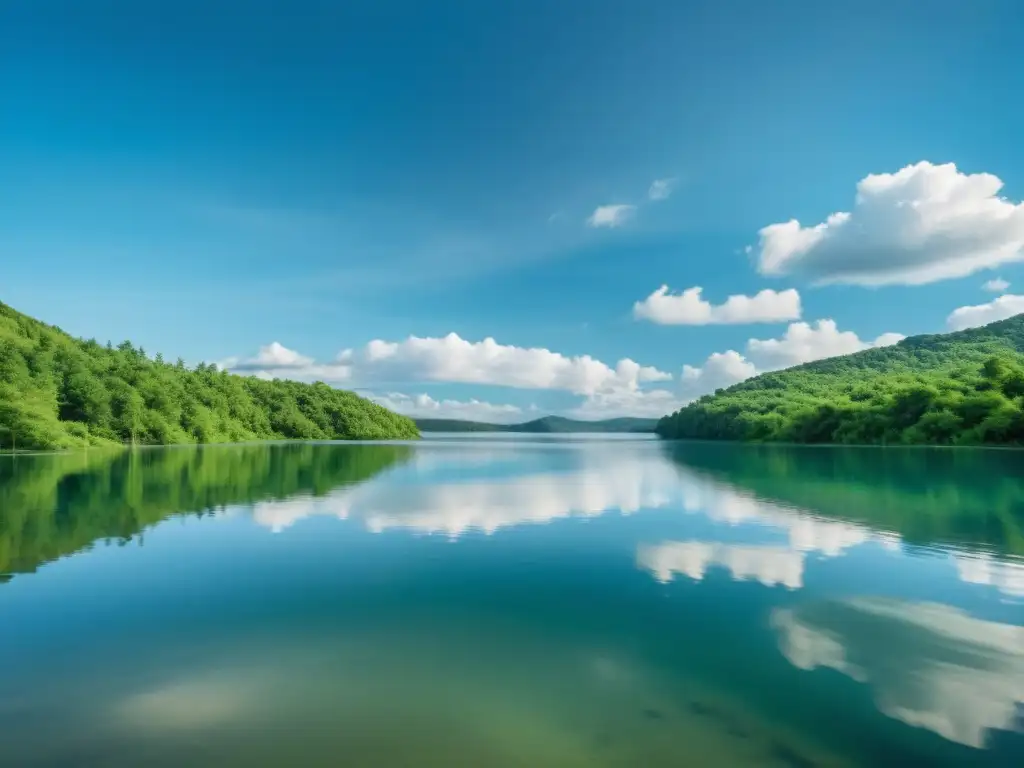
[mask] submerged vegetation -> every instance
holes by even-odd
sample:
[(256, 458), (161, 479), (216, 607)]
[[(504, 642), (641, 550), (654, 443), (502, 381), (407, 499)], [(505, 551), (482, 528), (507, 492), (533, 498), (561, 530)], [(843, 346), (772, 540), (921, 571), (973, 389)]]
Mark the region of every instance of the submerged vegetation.
[(782, 371), (764, 374), (704, 397), (660, 421), (656, 430), (662, 437), (700, 439), (806, 443), (875, 444), (1024, 445), (1024, 315), (984, 327), (950, 334), (910, 337), (896, 345), (810, 363)]
[(168, 364), (158, 354), (154, 359), (127, 341), (115, 347), (77, 339), (0, 304), (0, 448), (47, 450), (119, 443), (162, 444), (237, 442), (261, 439), (397, 439), (418, 437), (415, 423), (351, 392), (334, 389), (323, 383), (308, 384), (278, 380), (269, 381), (230, 374), (208, 363), (189, 370), (181, 360)]
[(40, 565), (91, 546), (95, 541), (110, 540), (126, 543), (147, 528), (173, 515), (207, 515), (231, 505), (283, 499), (297, 495), (322, 496), (341, 486), (362, 482), (411, 455), (411, 447), (400, 445), (253, 444), (237, 446), (178, 447), (165, 449), (109, 450), (28, 456), (0, 456), (0, 575), (32, 571)]

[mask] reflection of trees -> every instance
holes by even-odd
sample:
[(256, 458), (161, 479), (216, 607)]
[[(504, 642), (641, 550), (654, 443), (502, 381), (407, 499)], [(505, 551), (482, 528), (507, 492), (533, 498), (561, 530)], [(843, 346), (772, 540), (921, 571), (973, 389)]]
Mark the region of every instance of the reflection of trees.
[(1005, 553), (1024, 554), (1024, 451), (955, 449), (809, 447), (703, 443), (667, 443), (664, 448), (675, 463), (752, 492), (765, 499), (792, 505), (827, 516), (862, 522), (876, 528), (897, 533), (910, 542), (980, 545)]
[(340, 486), (361, 482), (410, 455), (411, 447), (398, 445), (263, 444), (259, 445), (191, 447), (8, 457), (0, 457), (0, 573), (30, 571), (44, 563), (79, 550), (100, 539), (128, 540), (146, 528), (174, 514), (207, 514), (229, 505), (283, 499), (296, 494), (323, 495)]

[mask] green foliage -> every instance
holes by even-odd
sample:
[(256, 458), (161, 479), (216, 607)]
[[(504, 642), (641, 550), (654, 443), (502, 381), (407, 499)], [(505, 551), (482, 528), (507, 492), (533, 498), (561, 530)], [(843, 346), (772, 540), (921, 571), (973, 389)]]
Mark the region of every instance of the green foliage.
[(77, 339), (0, 304), (0, 449), (52, 450), (121, 443), (142, 444), (212, 443), (275, 439), (402, 439), (419, 437), (414, 422), (352, 393), (331, 388), (323, 383), (310, 384), (232, 375), (206, 364), (189, 371), (180, 360), (175, 364), (166, 364), (158, 354), (155, 360), (126, 341), (115, 348)]
[(656, 432), (665, 438), (718, 439), (766, 442), (862, 444), (1024, 445), (1024, 315), (981, 328), (951, 334), (912, 337), (892, 346), (806, 364), (783, 371), (765, 374), (705, 397), (660, 420)]
[(321, 496), (339, 487), (364, 481), (411, 455), (411, 447), (400, 445), (263, 444), (245, 445), (93, 450), (68, 453), (0, 456), (0, 574), (32, 571), (42, 564), (80, 550), (102, 540), (127, 541), (149, 527), (175, 514), (205, 515), (230, 505), (282, 499), (300, 494)]

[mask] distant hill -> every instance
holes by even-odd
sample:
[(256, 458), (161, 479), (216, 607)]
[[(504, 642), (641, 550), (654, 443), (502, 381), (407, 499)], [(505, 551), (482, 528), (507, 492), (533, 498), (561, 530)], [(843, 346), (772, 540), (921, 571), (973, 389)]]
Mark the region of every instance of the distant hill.
[(516, 424), (501, 424), (445, 419), (416, 419), (415, 423), (422, 432), (505, 432), (528, 433), (653, 433), (658, 420), (627, 417), (596, 421), (578, 420), (555, 416), (547, 416), (532, 421)]
[(58, 449), (101, 445), (239, 442), (268, 439), (381, 439), (418, 437), (413, 421), (351, 392), (339, 390), (322, 383), (310, 384), (232, 375), (211, 364), (188, 369), (181, 360), (172, 364), (125, 341), (115, 347), (90, 340), (81, 340), (0, 304), (0, 449)]
[(1024, 445), (1024, 314), (983, 327), (954, 333), (911, 337), (895, 345), (823, 360), (759, 376), (704, 397), (658, 422), (657, 433), (666, 438), (711, 439), (804, 443), (887, 444), (969, 444)]

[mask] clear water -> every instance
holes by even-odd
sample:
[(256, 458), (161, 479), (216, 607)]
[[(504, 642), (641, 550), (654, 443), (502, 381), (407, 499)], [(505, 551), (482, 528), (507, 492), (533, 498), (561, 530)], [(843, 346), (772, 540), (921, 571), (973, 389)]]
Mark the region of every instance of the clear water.
[(0, 764), (15, 766), (729, 766), (1022, 766), (1024, 755), (1024, 452), (755, 447), (661, 443), (640, 438), (522, 438), (476, 435), (433, 438), (414, 445), (260, 445), (140, 450), (130, 453), (0, 457), (0, 665)]

